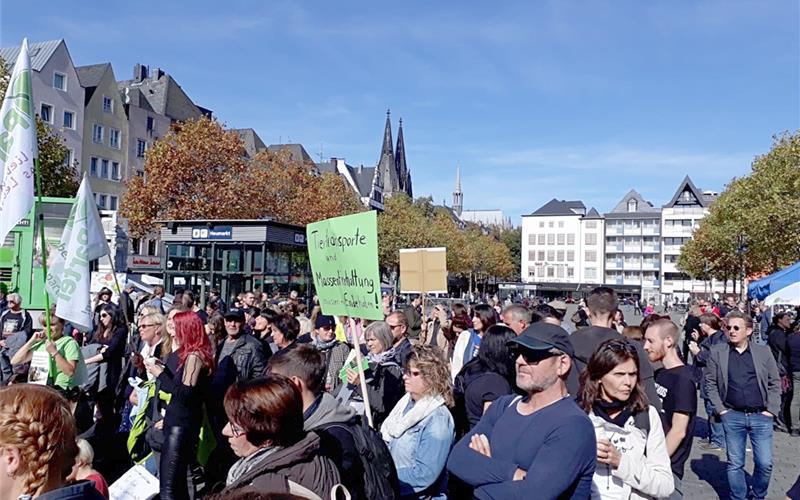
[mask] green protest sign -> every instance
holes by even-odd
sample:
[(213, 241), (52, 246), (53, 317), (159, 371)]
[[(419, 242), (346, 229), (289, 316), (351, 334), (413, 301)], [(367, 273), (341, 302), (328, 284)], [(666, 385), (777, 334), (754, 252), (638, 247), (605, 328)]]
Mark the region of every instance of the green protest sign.
[(329, 219), (307, 225), (307, 244), (314, 282), (323, 313), (330, 315), (343, 315), (373, 320), (383, 320), (378, 267), (377, 228), (377, 219), (375, 210), (362, 213)]

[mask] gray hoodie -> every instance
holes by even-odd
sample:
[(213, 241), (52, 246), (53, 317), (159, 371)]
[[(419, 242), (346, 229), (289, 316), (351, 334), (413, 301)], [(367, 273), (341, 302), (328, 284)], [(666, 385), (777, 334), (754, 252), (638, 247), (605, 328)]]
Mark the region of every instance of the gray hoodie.
[(349, 422), (355, 417), (356, 413), (354, 408), (340, 404), (333, 396), (326, 392), (322, 394), (320, 401), (317, 407), (309, 417), (304, 421), (304, 430), (309, 431), (335, 423), (345, 423)]

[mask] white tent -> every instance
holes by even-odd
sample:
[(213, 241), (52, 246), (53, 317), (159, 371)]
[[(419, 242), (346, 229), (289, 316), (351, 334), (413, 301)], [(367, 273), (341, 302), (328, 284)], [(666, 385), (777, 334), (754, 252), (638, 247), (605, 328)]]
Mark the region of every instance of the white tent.
[(800, 305), (800, 282), (796, 282), (781, 289), (770, 295), (765, 299), (764, 304), (769, 307), (776, 305), (791, 305), (796, 306)]

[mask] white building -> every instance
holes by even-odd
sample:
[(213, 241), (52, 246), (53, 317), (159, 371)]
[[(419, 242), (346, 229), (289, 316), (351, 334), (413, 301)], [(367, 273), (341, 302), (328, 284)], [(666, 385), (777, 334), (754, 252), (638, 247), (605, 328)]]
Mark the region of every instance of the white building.
[(631, 189), (610, 212), (605, 214), (605, 283), (624, 295), (633, 295), (660, 303), (661, 235), (661, 210), (647, 201), (636, 191)]
[(531, 214), (522, 216), (521, 269), (522, 282), (538, 284), (537, 291), (546, 292), (568, 292), (589, 289), (600, 284), (603, 280), (604, 248), (604, 219), (593, 207), (587, 212), (585, 205), (580, 201), (569, 201), (553, 199)]
[[(676, 266), (683, 244), (690, 240), (701, 219), (708, 214), (709, 207), (716, 197), (716, 193), (710, 192), (701, 192), (693, 183), (687, 175), (681, 183), (670, 201), (661, 208), (661, 240), (662, 244), (661, 263), (661, 288), (662, 300), (670, 299), (684, 301), (692, 295), (719, 293), (724, 291), (724, 282), (692, 279), (687, 275), (678, 271)], [(731, 291), (731, 282), (727, 290)]]

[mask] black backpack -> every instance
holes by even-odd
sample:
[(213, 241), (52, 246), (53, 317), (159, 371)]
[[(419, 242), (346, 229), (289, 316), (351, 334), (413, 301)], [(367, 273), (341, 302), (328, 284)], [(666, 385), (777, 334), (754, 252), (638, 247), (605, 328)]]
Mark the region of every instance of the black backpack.
[(400, 498), (399, 489), (399, 482), (396, 469), (388, 447), (379, 432), (369, 426), (364, 418), (357, 416), (353, 423), (335, 423), (313, 430), (316, 432), (325, 431), (335, 427), (346, 430), (352, 437), (364, 472), (363, 477), (363, 485), (364, 499), (376, 499), (395, 500)]

